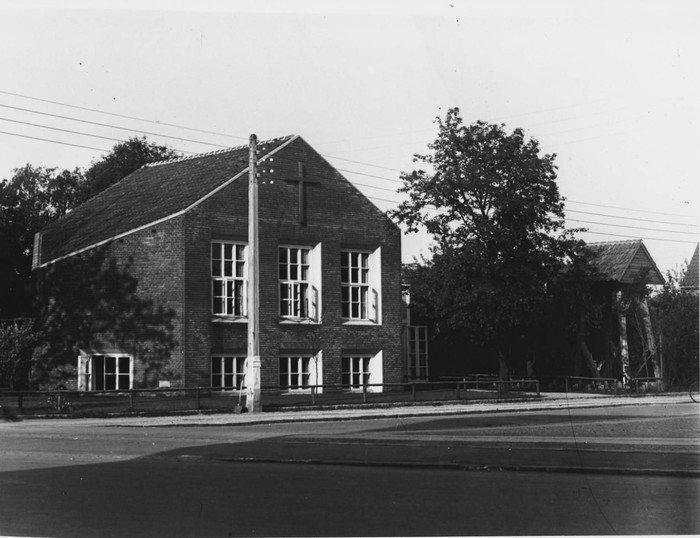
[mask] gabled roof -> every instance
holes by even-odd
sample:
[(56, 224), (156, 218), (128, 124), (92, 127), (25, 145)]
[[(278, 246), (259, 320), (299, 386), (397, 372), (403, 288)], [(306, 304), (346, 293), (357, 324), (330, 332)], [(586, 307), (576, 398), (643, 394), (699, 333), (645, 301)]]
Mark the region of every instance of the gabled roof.
[(587, 245), (595, 254), (594, 263), (605, 279), (611, 281), (624, 284), (630, 284), (635, 283), (646, 274), (648, 284), (660, 285), (664, 283), (664, 278), (640, 238), (639, 240), (631, 240), (591, 243)]
[(700, 270), (699, 265), (699, 252), (700, 244), (695, 247), (694, 253), (689, 263), (685, 274), (681, 282), (681, 288), (688, 289), (698, 289), (699, 285), (699, 274)]
[[(38, 254), (35, 265), (41, 266), (89, 249), (140, 229), (179, 215), (198, 204), (243, 174), (248, 171), (248, 145), (213, 152), (152, 163), (144, 166), (75, 209), (43, 230), (35, 245)], [(299, 137), (293, 135), (257, 143), (260, 162)]]

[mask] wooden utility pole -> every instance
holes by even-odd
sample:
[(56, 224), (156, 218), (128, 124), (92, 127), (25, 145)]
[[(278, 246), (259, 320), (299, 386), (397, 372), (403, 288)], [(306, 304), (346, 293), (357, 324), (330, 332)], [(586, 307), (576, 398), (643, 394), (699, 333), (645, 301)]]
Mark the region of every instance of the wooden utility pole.
[(248, 284), (247, 307), (248, 330), (247, 337), (247, 355), (245, 373), (246, 397), (246, 407), (249, 412), (261, 412), (261, 367), (259, 339), (259, 307), (260, 303), (259, 292), (259, 245), (258, 212), (257, 149), (257, 136), (251, 133), (249, 141), (249, 182), (248, 195), (249, 199), (248, 220)]

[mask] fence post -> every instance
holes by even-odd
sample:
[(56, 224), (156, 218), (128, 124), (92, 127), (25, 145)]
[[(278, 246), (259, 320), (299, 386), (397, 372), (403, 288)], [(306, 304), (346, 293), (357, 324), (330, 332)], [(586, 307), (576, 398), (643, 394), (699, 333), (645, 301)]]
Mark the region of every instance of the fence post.
[(363, 395), (363, 403), (367, 403), (367, 385), (363, 383), (362, 387)]
[(415, 401), (416, 399), (416, 385), (415, 381), (411, 383), (411, 393), (412, 401)]
[(567, 393), (568, 395), (569, 389), (569, 385), (568, 376), (565, 376), (565, 393)]
[(456, 399), (460, 399), (460, 384), (459, 381), (456, 385)]
[(198, 386), (196, 389), (196, 409), (199, 410), (200, 410), (201, 406), (201, 398), (200, 389)]
[(57, 411), (60, 413), (62, 409), (63, 404), (62, 399), (63, 401), (62, 394), (59, 390), (59, 392), (57, 392)]
[(133, 389), (130, 389), (129, 392), (129, 411), (134, 411), (134, 394)]
[(502, 396), (502, 381), (500, 380), (499, 380), (496, 382), (498, 391), (498, 397), (501, 398)]
[(536, 389), (536, 394), (539, 398), (540, 394), (540, 385), (539, 380), (537, 380), (535, 381)]
[(315, 404), (315, 398), (316, 386), (314, 385), (312, 386), (311, 387), (311, 398), (312, 404)]

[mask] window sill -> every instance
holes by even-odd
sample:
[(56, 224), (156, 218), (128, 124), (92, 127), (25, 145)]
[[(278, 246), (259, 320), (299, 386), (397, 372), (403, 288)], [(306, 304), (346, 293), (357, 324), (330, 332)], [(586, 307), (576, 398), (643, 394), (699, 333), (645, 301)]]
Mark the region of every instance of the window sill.
[(381, 326), (381, 323), (374, 322), (369, 320), (343, 320), (342, 323), (343, 326)]
[(222, 316), (221, 316), (216, 316), (212, 316), (211, 323), (236, 323), (247, 324), (248, 320), (247, 317)]
[(319, 321), (317, 321), (310, 319), (306, 319), (284, 318), (280, 318), (279, 323), (283, 325), (319, 325), (323, 324)]

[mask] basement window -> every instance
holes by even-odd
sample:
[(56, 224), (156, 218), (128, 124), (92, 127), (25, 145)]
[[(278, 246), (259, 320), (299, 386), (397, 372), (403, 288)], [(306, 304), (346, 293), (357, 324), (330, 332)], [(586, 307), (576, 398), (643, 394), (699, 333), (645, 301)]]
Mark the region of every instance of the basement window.
[(127, 390), (132, 388), (133, 384), (133, 361), (132, 357), (124, 355), (90, 355), (79, 357), (79, 388), (82, 390), (93, 390), (97, 391), (112, 390)]
[(227, 390), (240, 390), (243, 388), (245, 375), (244, 366), (245, 357), (229, 356), (212, 356), (211, 371), (211, 384), (212, 388)]

